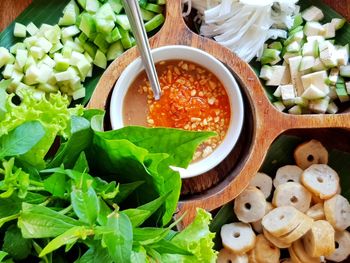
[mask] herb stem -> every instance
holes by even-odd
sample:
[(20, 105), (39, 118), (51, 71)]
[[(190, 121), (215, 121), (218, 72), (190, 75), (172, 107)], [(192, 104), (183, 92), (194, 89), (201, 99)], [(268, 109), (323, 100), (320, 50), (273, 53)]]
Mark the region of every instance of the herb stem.
[(45, 188), (43, 187), (36, 187), (32, 186), (34, 187), (28, 187), (27, 190), (30, 191), (45, 191)]
[(35, 181), (34, 180), (30, 180), (30, 184), (34, 186), (43, 187), (44, 187), (44, 183)]
[(64, 215), (71, 211), (73, 207), (71, 206), (73, 205), (69, 205), (69, 206), (59, 211), (60, 214)]

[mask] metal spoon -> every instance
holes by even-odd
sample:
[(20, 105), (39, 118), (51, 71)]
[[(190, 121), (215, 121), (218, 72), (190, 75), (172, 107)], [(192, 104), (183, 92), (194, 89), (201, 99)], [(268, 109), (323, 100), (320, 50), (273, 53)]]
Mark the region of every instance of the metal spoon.
[(131, 28), (133, 32), (138, 48), (140, 52), (143, 63), (149, 80), (152, 88), (155, 100), (159, 100), (161, 95), (161, 91), (159, 82), (153, 58), (151, 54), (148, 39), (145, 28), (143, 22), (139, 6), (137, 0), (123, 0), (123, 4), (124, 8), (129, 20)]

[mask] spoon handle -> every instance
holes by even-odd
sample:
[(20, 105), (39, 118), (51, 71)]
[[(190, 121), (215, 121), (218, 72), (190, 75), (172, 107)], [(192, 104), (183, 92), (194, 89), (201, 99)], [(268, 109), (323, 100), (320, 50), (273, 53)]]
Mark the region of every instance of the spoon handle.
[(161, 91), (159, 82), (153, 58), (151, 54), (148, 39), (145, 28), (143, 22), (140, 9), (137, 0), (123, 0), (124, 8), (129, 20), (131, 28), (133, 32), (138, 48), (140, 52), (143, 63), (149, 80), (153, 91), (154, 97), (157, 100), (159, 100), (161, 95)]

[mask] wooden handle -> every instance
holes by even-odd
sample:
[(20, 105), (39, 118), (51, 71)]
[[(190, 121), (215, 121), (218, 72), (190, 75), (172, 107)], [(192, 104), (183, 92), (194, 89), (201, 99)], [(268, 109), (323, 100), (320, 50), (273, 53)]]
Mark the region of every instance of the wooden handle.
[[(264, 89), (255, 73), (248, 64), (240, 59), (228, 49), (210, 39), (202, 37), (192, 32), (184, 23), (181, 12), (181, 0), (167, 0), (166, 20), (160, 31), (149, 40), (152, 48), (168, 45), (186, 45), (198, 48), (212, 55), (229, 67), (240, 85), (242, 92), (246, 94), (248, 106), (247, 114), (251, 115), (254, 125), (252, 133), (251, 144), (246, 146), (249, 151), (233, 172), (226, 177), (220, 184), (200, 195), (188, 198), (179, 203), (177, 217), (187, 211), (187, 215), (182, 222), (182, 227), (188, 225), (195, 215), (197, 207), (201, 207), (209, 211), (219, 207), (232, 200), (248, 185), (250, 180), (259, 169), (272, 142), (283, 132), (290, 129), (340, 127), (350, 127), (349, 120), (350, 114), (328, 115), (311, 115), (295, 116), (279, 112), (269, 101)], [(116, 81), (124, 69), (135, 59), (139, 56), (137, 49), (133, 47), (112, 63), (105, 72), (98, 83), (88, 107), (108, 110), (109, 97)]]

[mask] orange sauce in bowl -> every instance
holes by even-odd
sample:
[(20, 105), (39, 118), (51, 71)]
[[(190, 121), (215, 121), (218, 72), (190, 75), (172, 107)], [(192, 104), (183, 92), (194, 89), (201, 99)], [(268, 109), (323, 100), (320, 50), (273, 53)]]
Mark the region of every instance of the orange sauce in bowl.
[(218, 135), (201, 144), (194, 157), (194, 161), (208, 156), (223, 140), (229, 127), (231, 116), (230, 102), (226, 91), (224, 87), (217, 77), (206, 69), (191, 62), (174, 60), (158, 62), (156, 66), (162, 91), (162, 95), (159, 101), (154, 100), (152, 91), (150, 85), (144, 72), (137, 77), (127, 92), (124, 102), (124, 107), (123, 118), (125, 125), (140, 125), (152, 127), (164, 127), (179, 128), (192, 131), (215, 131)]

